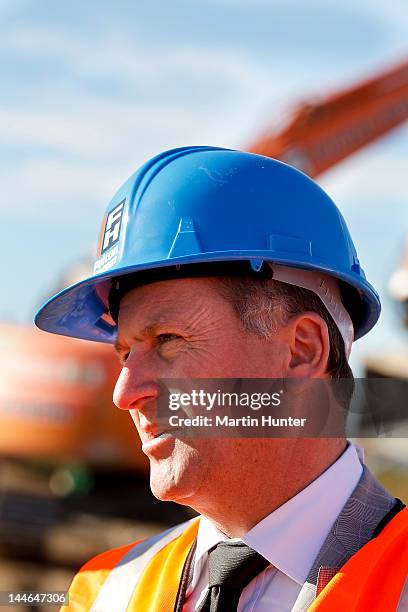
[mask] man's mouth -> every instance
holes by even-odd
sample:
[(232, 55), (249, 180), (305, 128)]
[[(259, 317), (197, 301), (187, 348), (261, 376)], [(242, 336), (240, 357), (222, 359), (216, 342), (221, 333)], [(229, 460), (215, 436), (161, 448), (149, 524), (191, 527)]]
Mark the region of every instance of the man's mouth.
[(154, 454), (163, 447), (165, 448), (169, 445), (173, 445), (178, 436), (176, 435), (179, 430), (173, 429), (171, 430), (158, 431), (156, 432), (152, 431), (146, 432), (145, 430), (142, 445), (142, 449), (147, 455)]
[(146, 433), (147, 441), (154, 439), (161, 439), (175, 437), (175, 434), (182, 428), (173, 428), (175, 429), (160, 431), (162, 432), (144, 432)]
[(155, 434), (154, 437), (155, 438), (160, 438), (173, 437), (173, 432), (165, 431), (163, 431), (163, 432)]

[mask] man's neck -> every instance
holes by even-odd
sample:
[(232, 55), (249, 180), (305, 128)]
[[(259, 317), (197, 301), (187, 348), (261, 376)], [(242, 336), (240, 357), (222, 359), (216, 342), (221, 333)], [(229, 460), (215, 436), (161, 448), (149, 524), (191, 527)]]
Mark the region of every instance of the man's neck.
[[(290, 453), (290, 460), (278, 470), (272, 466), (265, 473), (261, 481), (258, 473), (252, 479), (246, 478), (239, 479), (228, 489), (228, 495), (225, 495), (225, 490), (212, 490), (208, 500), (202, 496), (194, 503), (189, 504), (198, 512), (208, 518), (219, 530), (230, 538), (241, 537), (272, 512), (299, 493), (317, 478), (337, 460), (344, 451), (347, 445), (346, 440), (312, 440), (308, 439), (306, 445), (300, 443), (296, 444), (296, 453)], [(308, 452), (313, 442), (313, 453)]]

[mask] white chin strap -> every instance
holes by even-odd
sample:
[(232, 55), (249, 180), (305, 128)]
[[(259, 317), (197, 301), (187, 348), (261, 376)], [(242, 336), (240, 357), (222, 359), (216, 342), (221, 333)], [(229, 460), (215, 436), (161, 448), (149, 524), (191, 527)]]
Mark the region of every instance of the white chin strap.
[(273, 279), (310, 290), (317, 294), (332, 317), (338, 328), (344, 341), (345, 353), (348, 360), (351, 350), (352, 344), (354, 340), (354, 329), (352, 321), (347, 311), (342, 303), (340, 291), (338, 283), (336, 279), (326, 274), (319, 272), (287, 267), (267, 262), (273, 271)]

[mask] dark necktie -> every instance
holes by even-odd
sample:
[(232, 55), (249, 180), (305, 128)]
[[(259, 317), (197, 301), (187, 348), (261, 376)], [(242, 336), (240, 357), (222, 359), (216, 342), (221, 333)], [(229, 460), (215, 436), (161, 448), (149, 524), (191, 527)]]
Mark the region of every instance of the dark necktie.
[(208, 554), (209, 586), (206, 596), (199, 608), (199, 612), (236, 612), (241, 592), (253, 578), (270, 564), (268, 560), (242, 542), (222, 541), (210, 550)]

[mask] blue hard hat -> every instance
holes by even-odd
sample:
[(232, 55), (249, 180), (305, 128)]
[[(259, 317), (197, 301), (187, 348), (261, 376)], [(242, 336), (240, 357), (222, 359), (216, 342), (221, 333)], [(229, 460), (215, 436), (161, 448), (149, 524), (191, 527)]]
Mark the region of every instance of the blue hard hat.
[(335, 204), (315, 182), (298, 170), (277, 160), (245, 152), (206, 146), (177, 148), (160, 154), (147, 162), (127, 180), (110, 202), (102, 224), (97, 257), (93, 275), (69, 287), (50, 299), (37, 313), (35, 321), (37, 326), (46, 331), (100, 342), (115, 342), (116, 324), (109, 315), (108, 295), (112, 280), (129, 273), (142, 273), (149, 283), (149, 274), (157, 274), (158, 269), (182, 269), (189, 264), (207, 264), (218, 262), (247, 261), (252, 270), (258, 270), (264, 262), (326, 273), (340, 280), (345, 292), (345, 305), (353, 322), (355, 340), (367, 333), (377, 321), (380, 313), (380, 302), (376, 291), (366, 280), (344, 219)]

